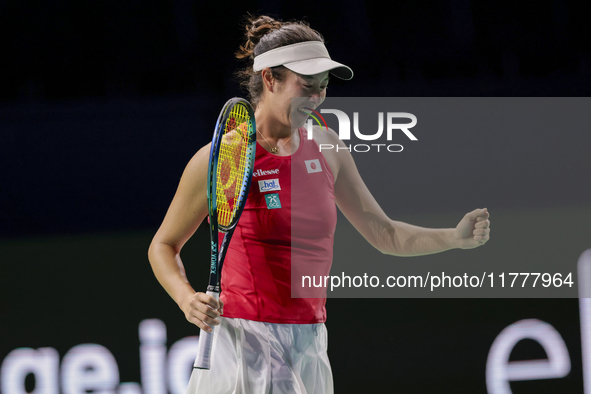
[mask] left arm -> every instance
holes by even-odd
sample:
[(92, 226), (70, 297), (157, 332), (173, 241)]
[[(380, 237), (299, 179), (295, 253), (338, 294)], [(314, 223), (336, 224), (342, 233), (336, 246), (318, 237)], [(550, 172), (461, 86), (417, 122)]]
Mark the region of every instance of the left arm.
[[(332, 161), (336, 166), (335, 183), (335, 196), (337, 205), (345, 216), (370, 244), (383, 253), (400, 256), (416, 256), (436, 253), (456, 248), (467, 249), (482, 245), (489, 240), (490, 226), (488, 209), (477, 209), (466, 214), (455, 228), (439, 229), (425, 228), (398, 221), (391, 220), (384, 212), (370, 192), (361, 177), (350, 153), (345, 148), (333, 153)], [(344, 147), (343, 142), (337, 139), (335, 134), (336, 142)]]

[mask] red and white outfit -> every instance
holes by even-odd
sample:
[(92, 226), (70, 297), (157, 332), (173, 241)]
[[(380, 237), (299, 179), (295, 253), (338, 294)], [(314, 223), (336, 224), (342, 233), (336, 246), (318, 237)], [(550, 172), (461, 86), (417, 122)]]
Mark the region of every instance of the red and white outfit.
[(220, 325), (215, 328), (212, 355), (212, 365), (210, 371), (194, 369), (187, 394), (257, 394), (261, 393), (310, 394), (333, 394), (333, 380), (327, 353), (327, 332), (324, 324), (326, 317), (324, 290), (296, 288), (303, 275), (328, 275), (333, 258), (333, 240), (337, 216), (335, 203), (333, 174), (314, 140), (308, 139), (306, 129), (300, 128), (300, 147), (290, 156), (276, 156), (257, 146), (253, 177), (246, 205), (229, 246), (223, 267), (221, 300), (225, 303)]

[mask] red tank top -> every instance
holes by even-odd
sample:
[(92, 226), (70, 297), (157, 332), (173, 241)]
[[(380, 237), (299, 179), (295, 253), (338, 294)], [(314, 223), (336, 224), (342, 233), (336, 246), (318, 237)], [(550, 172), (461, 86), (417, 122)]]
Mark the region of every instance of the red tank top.
[[(326, 321), (325, 298), (325, 288), (301, 288), (301, 275), (328, 275), (333, 257), (333, 241), (337, 217), (334, 193), (334, 177), (315, 141), (307, 138), (307, 131), (301, 127), (299, 148), (290, 156), (275, 156), (257, 144), (253, 178), (245, 207), (229, 246), (223, 267), (221, 299), (224, 303), (224, 316), (229, 317), (276, 323), (301, 324), (319, 323)], [(311, 298), (292, 298), (292, 287), (296, 296)]]

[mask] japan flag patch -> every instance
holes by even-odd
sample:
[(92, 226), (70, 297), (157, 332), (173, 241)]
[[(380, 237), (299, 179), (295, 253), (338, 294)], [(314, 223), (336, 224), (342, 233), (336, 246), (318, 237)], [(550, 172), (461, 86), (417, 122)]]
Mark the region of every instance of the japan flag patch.
[(322, 168), (320, 164), (319, 159), (315, 159), (311, 160), (306, 160), (305, 162), (306, 168), (308, 173), (311, 173), (322, 172)]

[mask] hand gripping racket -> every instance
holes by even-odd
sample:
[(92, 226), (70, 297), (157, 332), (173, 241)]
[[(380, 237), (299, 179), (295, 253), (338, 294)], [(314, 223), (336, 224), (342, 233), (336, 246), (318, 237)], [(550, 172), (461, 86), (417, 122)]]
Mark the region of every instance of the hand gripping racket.
[[(225, 105), (219, 115), (212, 140), (209, 163), (208, 186), (207, 190), (209, 210), (209, 218), (211, 238), (211, 265), (209, 283), (206, 294), (210, 295), (219, 300), (222, 267), (229, 242), (246, 202), (251, 181), (255, 157), (256, 143), (256, 129), (254, 113), (252, 107), (246, 100), (239, 98), (232, 98)], [(194, 368), (205, 369), (210, 369), (213, 334), (201, 330), (199, 339), (198, 352)], [(219, 233), (224, 235), (219, 245)]]

